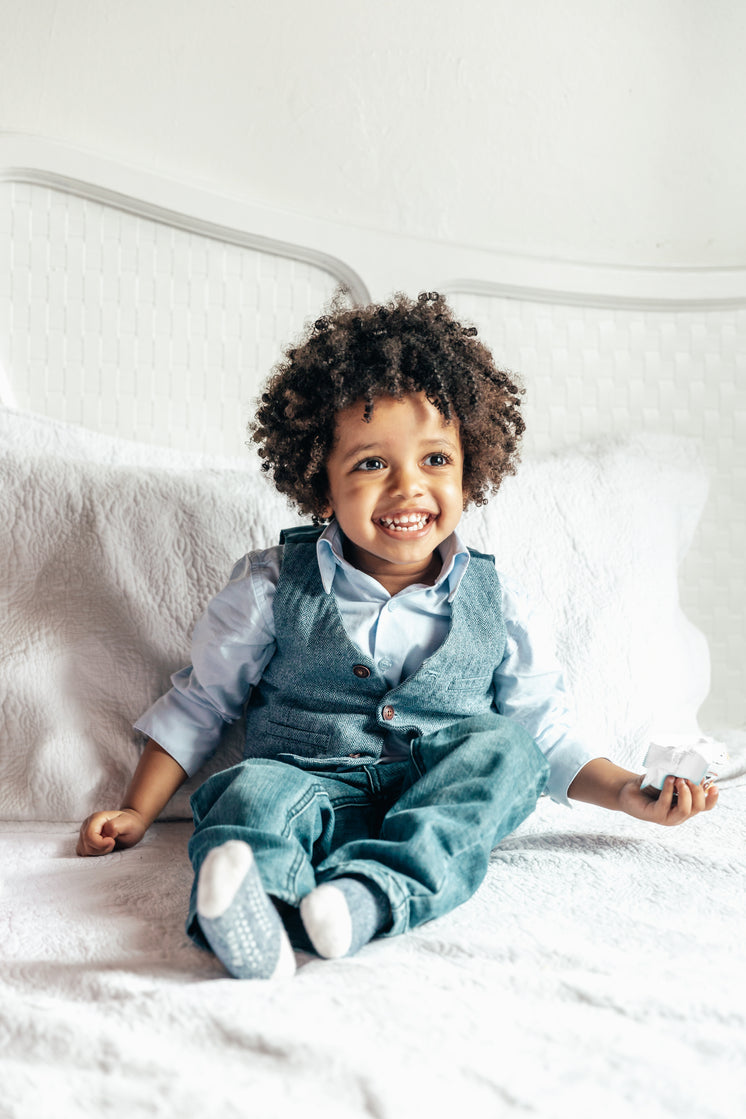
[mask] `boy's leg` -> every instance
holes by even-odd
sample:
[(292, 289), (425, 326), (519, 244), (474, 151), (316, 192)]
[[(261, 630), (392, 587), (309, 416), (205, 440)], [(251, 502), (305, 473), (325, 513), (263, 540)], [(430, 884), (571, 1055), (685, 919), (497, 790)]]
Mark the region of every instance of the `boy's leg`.
[[(250, 846), (264, 888), (274, 896), (288, 900), (288, 889), (292, 895), (295, 880), (303, 876), (307, 861), (302, 826), (305, 822), (310, 832), (316, 822), (306, 819), (299, 805), (313, 801), (306, 774), (274, 761), (252, 759), (215, 774), (202, 784), (190, 799), (195, 825), (188, 849), (194, 872), (194, 883), (190, 901), (187, 931), (203, 947), (205, 942), (196, 918), (198, 885), (202, 866), (211, 852), (230, 842), (240, 841)], [(295, 815), (301, 826), (297, 839), (289, 825)], [(314, 880), (312, 874), (304, 886), (299, 884), (300, 894), (311, 888)]]
[(371, 879), (343, 876), (318, 886), (301, 901), (300, 912), (305, 932), (314, 950), (324, 958), (337, 958), (352, 955), (391, 923), (391, 908), (387, 895)]
[(196, 883), (196, 913), (200, 932), (221, 962), (234, 977), (264, 979), (288, 977), (295, 971), (294, 954), (281, 919), (261, 882), (251, 848), (247, 843), (234, 839), (210, 850), (204, 858)]
[[(391, 936), (444, 914), (470, 897), (485, 877), (491, 850), (533, 811), (550, 772), (545, 758), (529, 735), (517, 723), (493, 714), (466, 719), (413, 743), (410, 775), (401, 795), (385, 815), (378, 838), (355, 840), (337, 848), (317, 867), (317, 881), (333, 885), (335, 879), (352, 877), (370, 881), (387, 896), (392, 916), (385, 933)], [(303, 905), (311, 905), (313, 894)]]
[(316, 885), (314, 863), (328, 854), (335, 842), (376, 833), (381, 814), (371, 804), (367, 779), (362, 772), (345, 775), (343, 780), (269, 759), (251, 759), (209, 778), (191, 798), (196, 827), (188, 848), (195, 874), (187, 924), (188, 933), (199, 945), (211, 947), (235, 976), (273, 974), (281, 955), (287, 957), (282, 926), (273, 901), (293, 907)]

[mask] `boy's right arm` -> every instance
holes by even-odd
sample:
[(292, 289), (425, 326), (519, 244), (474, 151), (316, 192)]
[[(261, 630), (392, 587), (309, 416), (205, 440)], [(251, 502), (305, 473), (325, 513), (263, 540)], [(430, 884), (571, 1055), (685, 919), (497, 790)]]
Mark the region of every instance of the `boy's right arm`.
[[(193, 632), (191, 666), (172, 676), (172, 690), (157, 701), (134, 726), (146, 733), (179, 743), (180, 758), (193, 774), (214, 751), (226, 723), (238, 719), (251, 688), (260, 678), (275, 649), (273, 602), (283, 551), (276, 547), (247, 555), (234, 566), (229, 583), (211, 599)], [(82, 824), (76, 850), (80, 856), (106, 855), (117, 848), (134, 847), (188, 776), (186, 769), (153, 739), (149, 738), (120, 808), (93, 813)], [(214, 681), (207, 689), (200, 684), (200, 677)], [(151, 717), (158, 707), (157, 718)]]
[(176, 760), (154, 741), (149, 738), (125, 795), (122, 806), (118, 809), (93, 813), (82, 823), (76, 850), (79, 856), (96, 856), (110, 853), (117, 847), (131, 847), (140, 841), (149, 827), (187, 777), (187, 773)]

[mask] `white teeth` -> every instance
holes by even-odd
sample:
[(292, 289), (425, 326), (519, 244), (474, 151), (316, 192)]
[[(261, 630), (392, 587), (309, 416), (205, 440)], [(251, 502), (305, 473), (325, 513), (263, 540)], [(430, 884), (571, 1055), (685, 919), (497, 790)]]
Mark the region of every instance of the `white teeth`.
[(384, 527), (401, 532), (410, 532), (420, 529), (425, 526), (429, 519), (430, 514), (422, 513), (418, 514), (414, 513), (401, 515), (394, 518), (381, 517), (380, 522)]

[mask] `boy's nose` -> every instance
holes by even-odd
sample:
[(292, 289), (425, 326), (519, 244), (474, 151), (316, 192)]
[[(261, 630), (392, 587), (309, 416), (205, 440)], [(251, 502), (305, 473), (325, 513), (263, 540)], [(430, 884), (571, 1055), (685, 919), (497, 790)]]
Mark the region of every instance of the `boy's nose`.
[(390, 477), (390, 488), (392, 493), (402, 496), (411, 497), (422, 493), (422, 480), (419, 472), (415, 467), (404, 465), (393, 471)]

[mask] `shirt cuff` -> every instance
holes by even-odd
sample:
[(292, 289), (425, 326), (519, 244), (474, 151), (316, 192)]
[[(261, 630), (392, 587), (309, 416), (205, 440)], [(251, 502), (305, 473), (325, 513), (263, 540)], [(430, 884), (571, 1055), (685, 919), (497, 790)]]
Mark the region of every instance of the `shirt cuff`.
[(571, 744), (564, 743), (553, 750), (551, 748), (545, 755), (550, 765), (550, 773), (545, 792), (555, 801), (568, 807), (572, 807), (573, 803), (567, 795), (570, 786), (581, 769), (598, 755), (591, 752), (580, 742)]
[(215, 726), (215, 713), (205, 708), (201, 711), (194, 703), (190, 702), (174, 688), (157, 700), (134, 724), (134, 728), (152, 739), (176, 760), (190, 777), (196, 773), (217, 748), (225, 723)]

